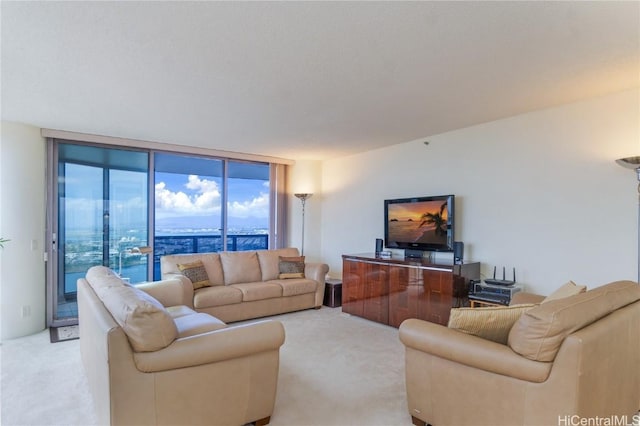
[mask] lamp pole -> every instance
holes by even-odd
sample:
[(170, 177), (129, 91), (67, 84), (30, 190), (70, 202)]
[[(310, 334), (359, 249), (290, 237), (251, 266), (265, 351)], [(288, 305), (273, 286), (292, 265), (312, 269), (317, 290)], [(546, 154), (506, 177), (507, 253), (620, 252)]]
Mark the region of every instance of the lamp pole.
[(314, 194), (308, 193), (295, 193), (294, 196), (301, 200), (302, 206), (302, 221), (301, 244), (301, 255), (304, 255), (304, 244), (305, 222), (305, 212), (306, 200), (312, 196)]
[(638, 245), (638, 283), (640, 283), (640, 156), (635, 156), (631, 157), (628, 157), (616, 160), (616, 163), (623, 167), (635, 170), (637, 175), (638, 181)]

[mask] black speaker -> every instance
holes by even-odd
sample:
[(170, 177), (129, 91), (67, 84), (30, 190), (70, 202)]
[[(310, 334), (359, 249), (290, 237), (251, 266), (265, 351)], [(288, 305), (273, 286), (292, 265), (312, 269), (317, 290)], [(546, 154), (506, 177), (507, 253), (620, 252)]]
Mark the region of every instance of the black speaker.
[(378, 254), (383, 251), (383, 240), (379, 238), (376, 239), (375, 251), (376, 255), (380, 255)]
[(459, 241), (454, 241), (453, 245), (454, 257), (454, 263), (458, 264), (462, 264), (463, 262), (464, 248), (464, 243)]

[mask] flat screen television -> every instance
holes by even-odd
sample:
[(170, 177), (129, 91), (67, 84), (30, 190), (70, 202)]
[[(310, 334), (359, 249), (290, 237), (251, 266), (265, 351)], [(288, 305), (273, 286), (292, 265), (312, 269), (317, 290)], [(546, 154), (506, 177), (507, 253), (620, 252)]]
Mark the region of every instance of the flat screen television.
[(393, 249), (406, 249), (405, 256), (415, 256), (415, 251), (453, 251), (454, 231), (455, 195), (442, 195), (440, 196), (430, 196), (384, 200), (384, 226), (385, 247)]

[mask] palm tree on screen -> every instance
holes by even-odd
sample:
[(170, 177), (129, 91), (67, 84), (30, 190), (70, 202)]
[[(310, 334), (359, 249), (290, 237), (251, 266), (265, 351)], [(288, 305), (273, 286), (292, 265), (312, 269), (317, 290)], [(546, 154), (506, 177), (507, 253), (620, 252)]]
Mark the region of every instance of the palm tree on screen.
[(422, 221), (419, 227), (421, 227), (426, 224), (435, 225), (435, 234), (439, 236), (445, 236), (447, 232), (447, 223), (444, 217), (444, 213), (448, 204), (445, 201), (440, 207), (439, 212), (434, 213), (430, 212), (424, 213), (421, 217)]

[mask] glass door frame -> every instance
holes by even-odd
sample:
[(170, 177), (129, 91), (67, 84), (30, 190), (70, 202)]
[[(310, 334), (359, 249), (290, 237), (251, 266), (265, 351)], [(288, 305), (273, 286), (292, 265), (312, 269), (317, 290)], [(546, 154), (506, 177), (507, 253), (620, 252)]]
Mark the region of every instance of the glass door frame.
[[(153, 218), (153, 209), (149, 207), (153, 201), (153, 185), (153, 177), (149, 171), (153, 157), (149, 150), (133, 147), (87, 143), (78, 141), (57, 139), (47, 139), (47, 163), (46, 176), (47, 180), (46, 209), (46, 230), (45, 243), (47, 248), (45, 253), (46, 267), (46, 325), (55, 327), (73, 325), (78, 324), (78, 316), (59, 317), (58, 307), (60, 302), (59, 295), (61, 264), (65, 260), (60, 258), (63, 253), (59, 250), (60, 244), (65, 244), (60, 235), (64, 232), (59, 228), (61, 218), (60, 205), (60, 190), (59, 186), (60, 172), (60, 144), (66, 144), (92, 147), (107, 150), (123, 150), (147, 154), (146, 174), (147, 188), (145, 196), (147, 201), (146, 224), (147, 244), (153, 246), (153, 238), (151, 230), (151, 225)], [(103, 181), (102, 200), (108, 203), (110, 198), (110, 181), (109, 177), (112, 169), (118, 169), (107, 165), (94, 164), (103, 169), (103, 176), (107, 178)], [(103, 243), (102, 264), (109, 265), (110, 256), (109, 252), (110, 244), (103, 235)], [(148, 256), (146, 264), (146, 277), (149, 277), (153, 267), (152, 256)], [(103, 233), (105, 226), (110, 229), (110, 223), (104, 224), (104, 212), (105, 206), (103, 206)]]
[[(45, 250), (46, 272), (45, 290), (46, 296), (46, 326), (61, 326), (78, 324), (78, 318), (58, 318), (58, 281), (59, 266), (57, 261), (59, 236), (58, 231), (58, 211), (59, 207), (58, 192), (58, 144), (64, 143), (97, 147), (107, 149), (121, 149), (148, 153), (147, 234), (148, 246), (155, 247), (155, 172), (155, 153), (168, 153), (180, 155), (199, 156), (223, 160), (225, 179), (227, 175), (227, 161), (234, 161), (269, 164), (270, 202), (268, 248), (284, 248), (287, 240), (287, 168), (292, 162), (272, 162), (273, 158), (242, 154), (237, 157), (224, 155), (223, 152), (183, 146), (175, 146), (167, 150), (167, 145), (151, 142), (147, 142), (44, 129), (42, 133), (46, 140), (47, 147), (46, 184)], [(223, 247), (226, 247), (227, 222), (226, 221), (227, 198), (226, 187), (223, 192), (224, 200), (222, 205), (223, 221)], [(153, 279), (155, 250), (147, 259), (147, 280)]]

